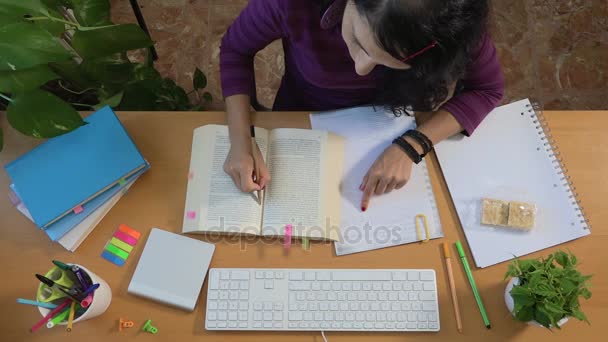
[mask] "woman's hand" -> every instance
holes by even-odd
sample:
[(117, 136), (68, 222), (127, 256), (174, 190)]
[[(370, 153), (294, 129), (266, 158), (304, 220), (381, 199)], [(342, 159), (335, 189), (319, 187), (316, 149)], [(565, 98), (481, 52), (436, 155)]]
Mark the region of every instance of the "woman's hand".
[[(412, 166), (413, 162), (398, 145), (391, 144), (376, 160), (370, 168), (364, 178), (360, 186), (360, 190), (364, 192), (361, 204), (361, 210), (366, 211), (368, 207), (371, 195), (379, 195), (390, 192), (395, 189), (400, 189), (407, 183), (411, 175)], [(418, 148), (418, 145), (410, 143), (413, 147)]]
[[(271, 179), (269, 172), (266, 166), (262, 155), (256, 143), (253, 147), (251, 143), (243, 143), (239, 144), (232, 144), (223, 168), (226, 173), (230, 175), (237, 188), (244, 192), (250, 192), (264, 189)], [(254, 157), (255, 159), (255, 166), (257, 169), (257, 174), (259, 178), (254, 181)]]

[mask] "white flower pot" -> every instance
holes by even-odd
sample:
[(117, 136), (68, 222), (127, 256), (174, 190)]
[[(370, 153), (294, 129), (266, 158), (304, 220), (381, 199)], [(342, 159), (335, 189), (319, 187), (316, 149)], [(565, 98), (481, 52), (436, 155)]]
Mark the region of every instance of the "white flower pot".
[[(511, 278), (506, 287), (504, 296), (506, 305), (509, 311), (514, 315), (514, 301), (510, 293), (513, 287), (519, 285), (519, 278), (514, 277)], [(567, 322), (569, 318), (565, 317), (558, 321), (557, 323), (559, 327), (563, 326)], [(539, 327), (543, 327), (541, 324), (534, 320), (526, 322), (530, 325)]]

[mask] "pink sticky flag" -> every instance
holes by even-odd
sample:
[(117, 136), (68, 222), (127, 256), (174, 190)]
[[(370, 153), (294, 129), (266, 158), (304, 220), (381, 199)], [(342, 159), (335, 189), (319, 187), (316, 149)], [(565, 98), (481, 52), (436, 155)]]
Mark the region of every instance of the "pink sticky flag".
[(285, 235), (284, 243), (284, 247), (285, 249), (289, 249), (291, 247), (292, 231), (292, 226), (291, 224), (287, 224), (285, 227), (284, 237)]
[(188, 180), (192, 180), (194, 176), (193, 172), (189, 172), (188, 175)]
[(186, 215), (188, 219), (191, 219), (192, 220), (196, 218), (196, 212), (194, 211), (188, 211)]
[(75, 214), (79, 214), (83, 212), (84, 210), (82, 206), (80, 205), (76, 206), (73, 210), (73, 211)]

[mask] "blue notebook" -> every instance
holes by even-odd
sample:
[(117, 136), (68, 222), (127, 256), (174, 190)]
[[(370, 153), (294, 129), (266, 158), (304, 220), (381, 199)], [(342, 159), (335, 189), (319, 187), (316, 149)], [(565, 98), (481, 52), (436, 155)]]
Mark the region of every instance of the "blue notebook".
[[(56, 241), (58, 240), (83, 221), (105, 203), (121, 191), (128, 188), (128, 185), (137, 180), (149, 167), (147, 164), (146, 167), (126, 178), (124, 183), (115, 185), (90, 201), (83, 205), (83, 211), (78, 214), (71, 212), (62, 218), (47, 226), (44, 230), (52, 241)], [(19, 190), (11, 183), (11, 188), (20, 199), (21, 197)]]
[(143, 157), (110, 107), (106, 106), (85, 119), (88, 124), (61, 136), (50, 139), (6, 166), (6, 170), (37, 225), (44, 228), (68, 214), (75, 208), (83, 205), (113, 186), (123, 179), (132, 175), (147, 165)]

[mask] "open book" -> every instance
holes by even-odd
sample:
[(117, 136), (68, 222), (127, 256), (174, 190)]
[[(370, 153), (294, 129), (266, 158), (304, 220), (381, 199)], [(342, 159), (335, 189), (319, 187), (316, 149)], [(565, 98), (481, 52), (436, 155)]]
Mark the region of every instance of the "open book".
[(282, 129), (268, 130), (256, 127), (256, 139), (271, 174), (272, 181), (266, 188), (262, 203), (258, 203), (255, 197), (236, 188), (231, 177), (223, 171), (223, 165), (230, 148), (227, 125), (207, 125), (194, 130), (189, 179), (186, 199), (183, 229), (184, 233), (202, 233), (213, 232), (275, 236), (283, 236), (287, 224), (293, 225), (292, 236), (319, 239), (338, 240), (340, 236), (339, 230), (340, 216), (340, 182), (342, 171), (344, 146), (342, 138), (329, 132), (300, 129)]

